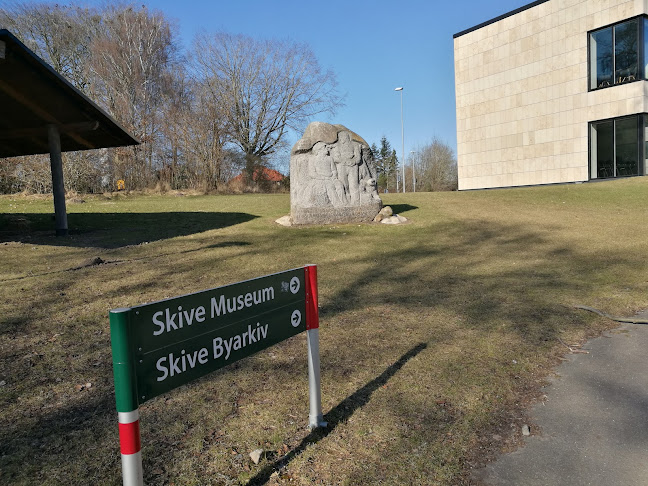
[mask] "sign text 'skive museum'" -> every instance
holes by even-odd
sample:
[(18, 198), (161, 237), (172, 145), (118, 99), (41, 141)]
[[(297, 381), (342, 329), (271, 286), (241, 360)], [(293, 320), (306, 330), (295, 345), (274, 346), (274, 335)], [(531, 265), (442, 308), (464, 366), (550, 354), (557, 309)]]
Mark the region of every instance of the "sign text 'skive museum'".
[(541, 0), (454, 35), (459, 190), (587, 181), (598, 179), (645, 175), (648, 150), (648, 0)]

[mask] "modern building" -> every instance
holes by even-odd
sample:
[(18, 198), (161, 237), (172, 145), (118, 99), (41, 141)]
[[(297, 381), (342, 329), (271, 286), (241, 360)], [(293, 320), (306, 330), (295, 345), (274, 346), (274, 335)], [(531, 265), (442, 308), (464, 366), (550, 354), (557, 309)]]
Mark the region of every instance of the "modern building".
[(630, 176), (645, 175), (648, 148), (648, 0), (540, 0), (454, 35), (459, 190), (574, 182)]

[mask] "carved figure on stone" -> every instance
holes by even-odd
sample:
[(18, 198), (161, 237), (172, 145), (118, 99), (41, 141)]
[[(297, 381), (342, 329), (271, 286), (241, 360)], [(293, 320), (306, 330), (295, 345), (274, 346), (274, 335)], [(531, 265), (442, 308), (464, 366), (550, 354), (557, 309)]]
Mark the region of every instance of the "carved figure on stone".
[(335, 162), (331, 155), (329, 147), (324, 142), (316, 142), (312, 150), (313, 156), (308, 159), (308, 175), (309, 179), (307, 183), (304, 187), (303, 199), (317, 206), (323, 206), (330, 204), (336, 207), (345, 205), (345, 190), (343, 184), (339, 180)]
[(373, 158), (368, 144), (359, 136), (342, 125), (333, 125), (314, 121), (307, 127), (302, 138), (294, 146), (291, 153), (291, 218), (295, 224), (338, 222), (371, 221), (381, 209), (382, 203), (377, 192)]
[(360, 198), (359, 171), (359, 167), (362, 163), (361, 154), (361, 148), (360, 144), (352, 140), (350, 132), (344, 131), (338, 134), (338, 140), (331, 150), (333, 158), (338, 168), (338, 177), (346, 189), (348, 202), (353, 203), (359, 202)]
[(380, 199), (377, 192), (377, 184), (374, 172), (372, 152), (369, 147), (362, 147), (361, 152), (361, 156), (362, 162), (359, 166), (359, 185), (360, 203), (369, 203), (376, 198)]

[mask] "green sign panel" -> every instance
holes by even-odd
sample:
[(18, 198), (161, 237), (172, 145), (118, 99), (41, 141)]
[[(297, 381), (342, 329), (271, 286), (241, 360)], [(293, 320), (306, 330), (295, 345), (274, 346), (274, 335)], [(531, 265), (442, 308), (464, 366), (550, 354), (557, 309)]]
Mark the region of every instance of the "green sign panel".
[(111, 310), (111, 329), (114, 355), (120, 336), (112, 328), (113, 314), (128, 312), (128, 350), (134, 370), (137, 401), (141, 403), (284, 340), (306, 330), (306, 285), (304, 268), (299, 268), (230, 285), (127, 309)]

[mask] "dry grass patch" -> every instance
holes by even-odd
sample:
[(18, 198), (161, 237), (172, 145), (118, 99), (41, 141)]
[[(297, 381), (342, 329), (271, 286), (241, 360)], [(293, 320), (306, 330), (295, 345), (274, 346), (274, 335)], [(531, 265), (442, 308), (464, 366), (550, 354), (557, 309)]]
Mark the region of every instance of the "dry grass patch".
[[(283, 228), (272, 222), (289, 211), (288, 195), (202, 196), (147, 195), (83, 196), (85, 203), (69, 205), (71, 237), (52, 237), (51, 201), (39, 198), (0, 196), (0, 407), (0, 482), (10, 484), (121, 484), (107, 311), (222, 285), (311, 263), (319, 266), (323, 405), (330, 428), (309, 433), (305, 335), (298, 336), (141, 406), (145, 481), (149, 484), (201, 485), (214, 484), (468, 484), (470, 470), (516, 439), (526, 406), (566, 348), (558, 341), (578, 342), (613, 325), (602, 318), (573, 309), (574, 304), (590, 305), (619, 316), (648, 308), (644, 228), (648, 222), (648, 179), (636, 179), (603, 183), (460, 193), (388, 194), (384, 201), (413, 221), (403, 227), (373, 224)], [(266, 454), (258, 466), (250, 461), (247, 453), (261, 447)]]

